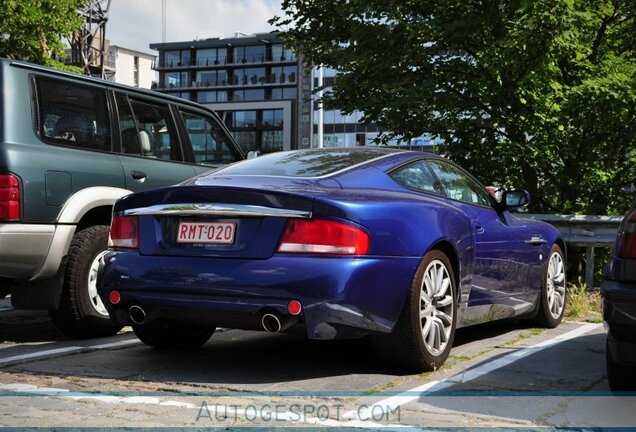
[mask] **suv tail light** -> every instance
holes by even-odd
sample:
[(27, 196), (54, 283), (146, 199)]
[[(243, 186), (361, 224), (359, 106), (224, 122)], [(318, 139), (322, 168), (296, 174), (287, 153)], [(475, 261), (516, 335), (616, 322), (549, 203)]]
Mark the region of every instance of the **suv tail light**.
[(278, 252), (289, 253), (302, 253), (348, 255), (363, 255), (367, 253), (369, 245), (369, 236), (365, 231), (353, 226), (338, 222), (316, 219), (318, 220), (290, 220), (287, 224), (281, 241), (278, 247)]
[(19, 221), (20, 217), (20, 186), (18, 177), (12, 174), (0, 174), (0, 220), (7, 221)]
[(618, 240), (618, 256), (622, 258), (636, 258), (636, 210), (633, 210), (625, 219), (621, 227)]
[(137, 216), (114, 216), (111, 223), (108, 244), (109, 247), (114, 248), (127, 248), (136, 249), (139, 247), (138, 220)]

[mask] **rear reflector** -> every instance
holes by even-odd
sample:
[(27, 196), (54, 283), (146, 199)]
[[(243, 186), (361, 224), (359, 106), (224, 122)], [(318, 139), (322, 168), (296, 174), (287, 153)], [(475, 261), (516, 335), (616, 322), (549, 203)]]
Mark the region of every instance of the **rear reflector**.
[(631, 214), (627, 216), (621, 227), (618, 242), (618, 256), (622, 258), (636, 258), (636, 209)]
[(300, 314), (302, 310), (302, 306), (300, 302), (296, 300), (290, 300), (287, 307), (289, 313), (294, 316), (296, 316)]
[(278, 252), (287, 253), (301, 253), (347, 255), (366, 255), (369, 245), (369, 237), (367, 233), (359, 228), (339, 222), (318, 219), (316, 220), (289, 220), (278, 248)]
[(139, 248), (138, 227), (138, 220), (137, 216), (114, 216), (111, 223), (108, 246), (112, 248)]
[(0, 174), (0, 220), (7, 221), (19, 221), (20, 215), (20, 197), (19, 180), (14, 174)]
[(121, 296), (119, 292), (117, 291), (111, 291), (109, 294), (109, 300), (111, 304), (115, 305), (119, 304), (121, 300)]

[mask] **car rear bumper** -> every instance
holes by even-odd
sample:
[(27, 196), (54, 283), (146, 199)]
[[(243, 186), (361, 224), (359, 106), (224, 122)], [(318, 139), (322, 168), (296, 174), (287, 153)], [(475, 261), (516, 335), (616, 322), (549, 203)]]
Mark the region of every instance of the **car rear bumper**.
[(608, 332), (607, 342), (613, 359), (617, 364), (636, 366), (636, 283), (604, 280), (601, 285), (601, 290), (603, 301), (603, 319)]
[[(386, 333), (391, 331), (400, 313), (420, 261), (420, 257), (369, 257), (357, 258), (275, 255), (265, 260), (221, 259), (142, 256), (135, 252), (111, 252), (104, 259), (98, 282), (98, 290), (112, 317), (122, 323), (128, 323), (128, 309), (133, 305), (139, 305), (145, 310), (148, 320), (159, 318), (233, 328), (260, 329), (262, 314), (273, 311), (285, 320), (292, 318), (286, 310), (289, 300), (299, 300), (303, 307), (298, 323), (305, 325), (307, 336), (312, 339), (329, 339), (358, 336), (372, 332)], [(115, 307), (108, 302), (108, 294), (115, 289), (121, 294), (121, 302)]]
[(30, 280), (50, 278), (56, 275), (63, 258), (67, 254), (75, 229), (74, 225), (33, 224), (13, 223), (0, 224), (0, 277), (26, 281)]
[(45, 259), (52, 241), (55, 229), (55, 225), (43, 225), (12, 223), (0, 224), (0, 276), (15, 279), (29, 279), (36, 275), (43, 263)]

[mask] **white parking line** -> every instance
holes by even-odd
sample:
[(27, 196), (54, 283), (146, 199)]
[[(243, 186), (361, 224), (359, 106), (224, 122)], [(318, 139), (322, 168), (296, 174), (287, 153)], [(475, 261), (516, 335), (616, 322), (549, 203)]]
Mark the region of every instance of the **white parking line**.
[(6, 365), (14, 363), (18, 363), (27, 360), (42, 359), (69, 354), (74, 353), (87, 352), (127, 346), (140, 343), (140, 342), (137, 338), (105, 344), (82, 346), (72, 346), (41, 351), (20, 355), (2, 358), (0, 358), (0, 365)]
[[(532, 346), (522, 348), (474, 368), (462, 372), (442, 381), (433, 381), (369, 405), (361, 406), (358, 410), (345, 413), (338, 420), (317, 418), (304, 415), (299, 419), (299, 412), (279, 412), (282, 422), (299, 423), (319, 426), (338, 427), (395, 429), (414, 428), (408, 425), (386, 425), (369, 420), (375, 408), (386, 412), (395, 411), (401, 406), (417, 400), (426, 395), (426, 392), (439, 391), (460, 383), (469, 382), (510, 364), (563, 342), (579, 337), (601, 327), (601, 324), (585, 324), (575, 329)], [(127, 397), (86, 393), (74, 393), (66, 389), (46, 388), (23, 384), (0, 384), (0, 391), (19, 392), (35, 394), (43, 394), (76, 400), (89, 400), (106, 403), (143, 404), (165, 406), (175, 406), (198, 411), (197, 418), (202, 412), (202, 405), (151, 396), (132, 396)], [(70, 347), (51, 350), (0, 360), (0, 364), (10, 360), (30, 359), (50, 355), (64, 354), (75, 351), (86, 351), (113, 348), (140, 342), (135, 339), (125, 341), (82, 347)], [(204, 412), (208, 416), (216, 413), (215, 406), (206, 407)], [(238, 410), (237, 413), (247, 415), (245, 410)]]
[[(387, 410), (395, 410), (400, 406), (417, 400), (426, 395), (426, 392), (443, 390), (457, 384), (472, 381), (493, 371), (504, 367), (524, 358), (568, 340), (574, 339), (601, 327), (601, 324), (587, 324), (563, 334), (526, 348), (523, 348), (493, 360), (480, 366), (467, 370), (442, 381), (433, 381), (423, 385), (385, 399), (368, 406), (363, 414), (373, 413), (373, 408)], [(344, 414), (342, 418), (352, 419), (360, 416), (359, 411), (351, 411)]]

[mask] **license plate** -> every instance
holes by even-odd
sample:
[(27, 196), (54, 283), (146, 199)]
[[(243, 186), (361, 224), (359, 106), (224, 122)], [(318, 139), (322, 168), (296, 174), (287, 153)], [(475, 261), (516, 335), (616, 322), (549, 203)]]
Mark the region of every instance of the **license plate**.
[(195, 243), (218, 244), (230, 244), (234, 243), (235, 233), (235, 223), (213, 222), (181, 222), (178, 227), (176, 243)]

